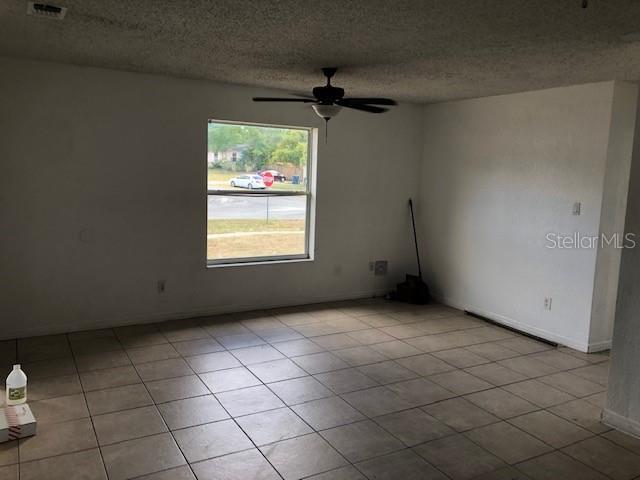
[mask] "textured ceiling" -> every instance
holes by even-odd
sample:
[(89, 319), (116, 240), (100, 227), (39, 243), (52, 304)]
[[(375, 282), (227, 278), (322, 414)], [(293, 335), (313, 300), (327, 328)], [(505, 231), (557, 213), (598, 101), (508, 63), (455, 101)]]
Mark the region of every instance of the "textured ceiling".
[(284, 89), (301, 93), (322, 82), (320, 66), (340, 66), (334, 84), (345, 87), (350, 95), (383, 95), (410, 101), (429, 102), (538, 89), (548, 87), (613, 79), (636, 80), (640, 78), (640, 0), (589, 0), (588, 9), (581, 8), (582, 0), (149, 0), (54, 0), (50, 2), (68, 7), (67, 17), (61, 21), (26, 16), (26, 0), (0, 0), (0, 55), (56, 61)]

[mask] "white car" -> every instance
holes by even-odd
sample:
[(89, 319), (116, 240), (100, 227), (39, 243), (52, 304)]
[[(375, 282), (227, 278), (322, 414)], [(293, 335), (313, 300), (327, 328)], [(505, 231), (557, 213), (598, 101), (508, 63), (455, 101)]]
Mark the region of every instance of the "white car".
[(241, 175), (231, 179), (230, 182), (230, 186), (233, 187), (253, 189), (266, 189), (263, 179), (260, 175), (250, 174), (246, 175)]

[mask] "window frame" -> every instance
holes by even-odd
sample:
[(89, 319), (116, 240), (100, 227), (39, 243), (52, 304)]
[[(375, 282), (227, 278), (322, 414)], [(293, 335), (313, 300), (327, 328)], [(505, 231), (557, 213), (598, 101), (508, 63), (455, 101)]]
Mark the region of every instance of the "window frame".
[[(315, 228), (315, 209), (316, 169), (318, 150), (318, 127), (286, 125), (214, 119), (210, 117), (207, 122), (207, 139), (208, 137), (208, 125), (212, 123), (298, 130), (304, 130), (308, 132), (308, 145), (306, 173), (307, 180), (304, 191), (266, 191), (250, 190), (244, 191), (220, 189), (210, 190), (208, 183), (208, 162), (204, 162), (207, 181), (206, 188), (206, 207), (208, 213), (208, 200), (210, 196), (272, 197), (289, 196), (306, 196), (305, 235), (304, 243), (306, 252), (299, 254), (277, 255), (215, 259), (208, 259), (208, 215), (205, 215), (205, 260), (207, 268), (213, 268), (284, 263), (305, 262), (314, 260)], [(245, 173), (246, 176), (252, 173)]]

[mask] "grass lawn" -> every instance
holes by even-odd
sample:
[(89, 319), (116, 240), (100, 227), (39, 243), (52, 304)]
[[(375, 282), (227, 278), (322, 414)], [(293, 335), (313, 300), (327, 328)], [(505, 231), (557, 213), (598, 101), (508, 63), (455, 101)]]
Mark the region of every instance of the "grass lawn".
[(290, 231), (300, 231), (304, 232), (306, 222), (302, 219), (286, 220), (271, 220), (267, 223), (265, 220), (253, 219), (243, 219), (215, 220), (209, 219), (207, 233), (210, 234), (215, 234), (255, 232)]
[(250, 219), (234, 219), (230, 220), (208, 220), (208, 232), (210, 236), (207, 241), (207, 253), (208, 259), (216, 259), (298, 254), (304, 253), (305, 245), (305, 221), (301, 219), (297, 220), (273, 220), (268, 223), (264, 220)]

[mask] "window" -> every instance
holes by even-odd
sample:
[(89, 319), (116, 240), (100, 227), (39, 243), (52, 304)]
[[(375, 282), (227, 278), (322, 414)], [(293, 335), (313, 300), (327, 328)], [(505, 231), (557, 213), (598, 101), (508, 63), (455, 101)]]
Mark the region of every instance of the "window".
[(284, 260), (299, 260), (311, 258), (310, 247), (312, 241), (313, 169), (315, 130), (308, 128), (259, 125), (210, 120), (208, 126), (208, 144), (207, 167), (208, 179), (207, 238), (207, 265), (217, 265)]

